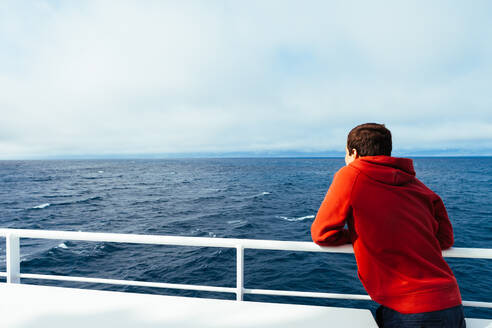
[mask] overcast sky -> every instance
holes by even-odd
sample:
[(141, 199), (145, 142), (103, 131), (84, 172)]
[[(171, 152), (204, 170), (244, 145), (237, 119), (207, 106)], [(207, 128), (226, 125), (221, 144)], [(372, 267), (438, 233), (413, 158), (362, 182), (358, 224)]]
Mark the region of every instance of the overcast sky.
[(482, 1), (204, 1), (0, 1), (0, 159), (29, 158), (52, 156), (205, 152), (308, 151), (343, 150), (347, 133), (355, 125), (366, 122), (385, 123), (393, 132), (394, 150), (459, 149), (490, 152), (492, 145), (492, 1)]

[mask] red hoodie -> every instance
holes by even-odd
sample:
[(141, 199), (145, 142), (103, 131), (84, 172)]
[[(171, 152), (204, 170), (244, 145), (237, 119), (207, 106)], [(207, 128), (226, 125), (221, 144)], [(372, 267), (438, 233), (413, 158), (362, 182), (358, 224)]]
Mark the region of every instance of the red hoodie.
[(331, 246), (352, 243), (358, 268), (358, 276), (369, 295), (376, 302), (402, 313), (417, 313), (441, 310), (461, 304), (461, 298), (457, 282), (451, 270), (442, 257), (441, 250), (451, 247), (453, 243), (453, 232), (444, 204), (438, 195), (433, 192), (415, 177), (412, 160), (385, 156), (365, 156), (357, 159), (337, 172), (313, 223), (311, 229), (312, 238), (315, 243), (322, 246)]

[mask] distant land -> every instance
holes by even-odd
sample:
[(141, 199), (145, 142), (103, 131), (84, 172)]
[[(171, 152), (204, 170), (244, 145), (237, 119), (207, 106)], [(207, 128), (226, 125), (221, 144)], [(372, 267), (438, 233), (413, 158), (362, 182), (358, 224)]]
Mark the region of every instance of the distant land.
[[(176, 153), (161, 153), (121, 154), (116, 153), (102, 154), (71, 154), (49, 155), (41, 156), (37, 155), (29, 156), (20, 156), (16, 158), (9, 157), (0, 159), (11, 160), (72, 160), (95, 159), (161, 159), (184, 158), (294, 158), (343, 158), (346, 154), (341, 151), (309, 151), (288, 150), (284, 151), (255, 151), (219, 152), (198, 152)], [(445, 149), (423, 150), (395, 150), (392, 155), (398, 157), (492, 157), (492, 149), (483, 149), (479, 150), (469, 149)]]

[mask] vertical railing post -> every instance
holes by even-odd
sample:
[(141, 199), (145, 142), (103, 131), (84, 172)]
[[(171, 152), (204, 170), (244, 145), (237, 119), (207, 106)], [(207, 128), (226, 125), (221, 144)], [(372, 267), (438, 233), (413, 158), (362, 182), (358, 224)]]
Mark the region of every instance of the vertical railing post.
[(238, 245), (237, 247), (236, 245), (237, 255), (237, 275), (236, 279), (237, 285), (237, 292), (236, 290), (237, 301), (242, 301), (243, 299), (244, 269), (244, 248), (242, 245)]
[(9, 233), (6, 237), (6, 255), (7, 277), (7, 283), (20, 283), (20, 246), (19, 237)]

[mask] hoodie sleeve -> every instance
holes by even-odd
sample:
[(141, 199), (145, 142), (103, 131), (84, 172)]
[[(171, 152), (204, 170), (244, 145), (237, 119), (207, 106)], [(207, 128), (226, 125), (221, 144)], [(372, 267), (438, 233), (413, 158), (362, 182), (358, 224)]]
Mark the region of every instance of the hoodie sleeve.
[(445, 207), (441, 198), (437, 195), (438, 199), (434, 201), (434, 216), (438, 223), (438, 229), (436, 235), (440, 245), (441, 249), (444, 250), (449, 248), (453, 245), (454, 241), (453, 232), (452, 226)]
[(351, 243), (349, 231), (345, 228), (346, 219), (352, 214), (352, 210), (350, 202), (350, 196), (355, 178), (352, 168), (344, 167), (335, 174), (333, 181), (322, 203), (314, 221), (311, 227), (311, 235), (314, 242), (321, 246), (334, 246)]

